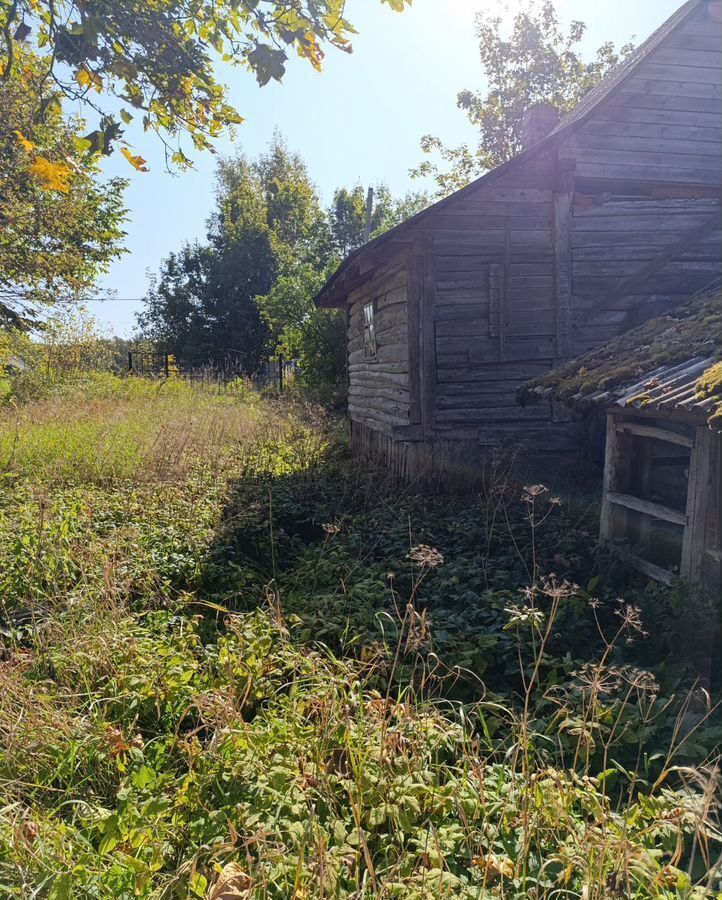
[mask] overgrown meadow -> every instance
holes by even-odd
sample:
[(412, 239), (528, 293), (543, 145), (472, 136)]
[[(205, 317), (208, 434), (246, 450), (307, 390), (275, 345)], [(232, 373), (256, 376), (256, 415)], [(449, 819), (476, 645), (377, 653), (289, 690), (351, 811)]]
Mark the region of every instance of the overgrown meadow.
[(719, 747), (722, 732), (714, 695), (692, 674), (705, 668), (699, 635), (713, 633), (720, 616), (713, 599), (632, 580), (623, 548), (597, 553), (595, 496), (582, 485), (555, 489), (517, 481), (513, 459), (491, 460), (463, 499), (387, 483), (384, 473), (360, 466), (347, 454), (342, 425), (302, 402), (265, 400), (241, 383), (223, 386), (135, 380), (97, 374), (56, 387), (46, 396), (0, 413), (0, 893), (21, 898), (320, 898), (657, 898), (722, 896)]

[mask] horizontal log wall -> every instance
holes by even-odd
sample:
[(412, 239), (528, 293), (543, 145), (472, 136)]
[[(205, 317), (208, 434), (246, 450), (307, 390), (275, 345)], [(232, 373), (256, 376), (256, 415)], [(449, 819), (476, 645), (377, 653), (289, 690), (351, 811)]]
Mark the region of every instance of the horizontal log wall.
[[(349, 413), (352, 421), (364, 424), (384, 434), (391, 435), (394, 428), (409, 425), (409, 364), (406, 256), (396, 260), (367, 284), (354, 291), (349, 298), (348, 337)], [(374, 323), (377, 349), (375, 358), (367, 359), (364, 354), (363, 308), (367, 302), (375, 302)]]

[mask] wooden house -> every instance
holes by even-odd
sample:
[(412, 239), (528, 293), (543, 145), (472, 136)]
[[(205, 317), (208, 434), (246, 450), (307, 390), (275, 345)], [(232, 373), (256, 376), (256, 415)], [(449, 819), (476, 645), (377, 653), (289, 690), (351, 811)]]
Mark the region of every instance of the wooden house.
[(536, 460), (574, 451), (579, 441), (578, 425), (565, 409), (552, 401), (523, 408), (515, 402), (520, 385), (682, 302), (711, 283), (722, 271), (720, 200), (722, 177), (722, 5), (720, 0), (689, 0), (618, 69), (561, 122), (548, 105), (529, 110), (524, 151), (512, 160), (352, 253), (318, 294), (318, 305), (346, 309), (348, 328), (348, 405), (355, 448), (379, 456), (402, 477), (476, 459), (490, 448), (512, 443), (534, 448)]
[(643, 572), (661, 581), (670, 581), (674, 572), (690, 583), (703, 582), (722, 587), (722, 295), (718, 292), (693, 299), (664, 317), (657, 318), (524, 387), (519, 396), (523, 402), (554, 399), (582, 412), (587, 419), (606, 408), (606, 444), (600, 537), (603, 542), (625, 542), (634, 552), (633, 562)]

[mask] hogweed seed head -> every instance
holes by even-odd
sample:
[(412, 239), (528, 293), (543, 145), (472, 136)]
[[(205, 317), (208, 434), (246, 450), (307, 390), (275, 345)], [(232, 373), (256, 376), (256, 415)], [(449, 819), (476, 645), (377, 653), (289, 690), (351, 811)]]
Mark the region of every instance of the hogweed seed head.
[(440, 551), (434, 548), (424, 544), (419, 544), (411, 549), (408, 558), (414, 563), (422, 568), (436, 568), (444, 564), (444, 558)]

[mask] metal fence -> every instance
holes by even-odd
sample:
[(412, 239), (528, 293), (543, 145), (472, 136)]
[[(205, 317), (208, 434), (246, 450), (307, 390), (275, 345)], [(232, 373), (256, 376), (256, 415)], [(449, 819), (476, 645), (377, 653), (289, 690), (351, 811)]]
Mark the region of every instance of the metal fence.
[(239, 378), (248, 379), (261, 388), (276, 386), (281, 393), (299, 371), (298, 361), (294, 359), (288, 360), (281, 356), (266, 359), (253, 372), (249, 373), (242, 354), (238, 352), (226, 352), (201, 364), (185, 361), (168, 352), (143, 348), (128, 350), (128, 372), (139, 377), (162, 379), (172, 377), (180, 377), (185, 379), (210, 383), (226, 383)]

